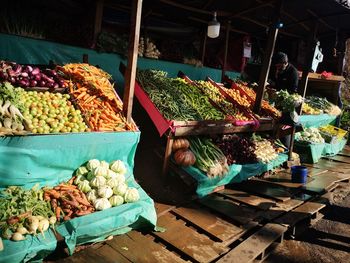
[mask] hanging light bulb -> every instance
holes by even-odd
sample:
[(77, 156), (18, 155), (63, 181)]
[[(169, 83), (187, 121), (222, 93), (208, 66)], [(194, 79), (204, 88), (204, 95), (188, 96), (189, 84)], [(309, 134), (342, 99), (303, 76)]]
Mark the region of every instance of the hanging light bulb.
[(211, 38), (217, 38), (219, 36), (220, 30), (220, 24), (217, 20), (216, 18), (217, 14), (218, 13), (214, 12), (213, 20), (208, 23), (207, 36)]

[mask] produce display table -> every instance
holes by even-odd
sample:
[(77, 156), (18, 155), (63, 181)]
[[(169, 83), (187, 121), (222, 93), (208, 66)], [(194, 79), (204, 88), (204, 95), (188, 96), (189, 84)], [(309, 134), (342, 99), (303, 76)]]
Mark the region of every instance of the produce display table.
[(228, 174), (223, 177), (210, 178), (200, 170), (194, 167), (183, 167), (183, 169), (197, 181), (197, 187), (196, 192), (199, 197), (202, 197), (211, 193), (215, 189), (222, 186), (232, 183), (238, 183), (248, 179), (249, 178), (254, 176), (259, 175), (265, 172), (270, 171), (284, 163), (288, 158), (288, 154), (280, 154), (276, 159), (269, 163), (259, 163), (239, 165), (237, 164), (230, 165)]
[[(71, 178), (75, 169), (90, 159), (97, 159), (109, 161), (120, 159), (126, 164), (128, 172), (126, 178), (128, 185), (138, 188), (140, 200), (134, 203), (129, 203), (101, 211), (96, 212), (80, 217), (75, 218), (58, 225), (57, 232), (63, 236), (71, 255), (76, 245), (104, 240), (107, 236), (125, 233), (135, 228), (146, 227), (154, 228), (156, 224), (156, 214), (153, 201), (135, 181), (133, 175), (134, 157), (141, 132), (100, 132), (78, 133), (55, 135), (43, 135), (3, 137), (0, 141), (0, 187), (4, 188), (11, 185), (18, 185), (28, 189), (37, 184), (41, 186), (54, 186)], [(0, 262), (18, 262), (31, 259), (41, 259), (56, 248), (56, 240), (51, 230), (45, 233), (45, 240), (39, 235), (34, 237), (30, 236), (23, 242), (4, 241), (5, 248), (0, 254)]]
[(234, 125), (234, 121), (230, 120), (210, 121), (211, 120), (197, 121), (184, 121), (168, 120), (162, 115), (143, 89), (136, 81), (135, 83), (135, 95), (138, 100), (150, 117), (161, 136), (166, 134), (167, 138), (167, 143), (164, 157), (163, 170), (163, 175), (166, 175), (168, 171), (168, 166), (171, 155), (171, 151), (173, 142), (176, 137), (195, 135), (222, 134), (259, 131), (272, 131), (276, 125), (272, 119), (266, 120), (261, 120), (258, 126), (247, 125), (243, 126), (238, 126)]
[(336, 121), (337, 117), (338, 116), (326, 114), (321, 114), (319, 115), (302, 115), (299, 117), (299, 121), (302, 126), (306, 128), (314, 127), (316, 128), (324, 126), (328, 124), (332, 124)]

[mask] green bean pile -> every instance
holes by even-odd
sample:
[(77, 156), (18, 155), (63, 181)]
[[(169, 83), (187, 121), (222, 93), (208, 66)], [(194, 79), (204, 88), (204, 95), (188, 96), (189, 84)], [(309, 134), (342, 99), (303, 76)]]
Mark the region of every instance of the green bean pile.
[(137, 75), (137, 79), (152, 101), (163, 115), (166, 118), (170, 120), (178, 120), (182, 121), (191, 120), (219, 120), (224, 118), (225, 115), (211, 105), (207, 97), (203, 96), (197, 88), (187, 84), (184, 80), (177, 78), (166, 78), (166, 72), (154, 70), (145, 70), (143, 71), (138, 71)]

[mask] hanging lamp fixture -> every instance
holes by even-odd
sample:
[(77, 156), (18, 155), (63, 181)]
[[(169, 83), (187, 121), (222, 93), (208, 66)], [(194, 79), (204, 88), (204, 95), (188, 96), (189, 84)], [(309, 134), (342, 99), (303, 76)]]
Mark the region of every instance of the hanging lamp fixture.
[(217, 14), (218, 13), (214, 12), (213, 19), (208, 24), (207, 32), (207, 36), (211, 38), (217, 38), (219, 36), (220, 30), (220, 23), (216, 20)]

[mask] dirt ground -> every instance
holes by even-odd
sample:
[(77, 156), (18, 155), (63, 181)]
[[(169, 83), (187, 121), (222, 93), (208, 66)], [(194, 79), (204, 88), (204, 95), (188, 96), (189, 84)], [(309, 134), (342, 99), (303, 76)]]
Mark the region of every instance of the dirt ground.
[(284, 240), (270, 256), (265, 261), (265, 263), (349, 263), (350, 261), (350, 183), (344, 183), (330, 195), (330, 207), (325, 216), (314, 225), (299, 236), (294, 240)]

